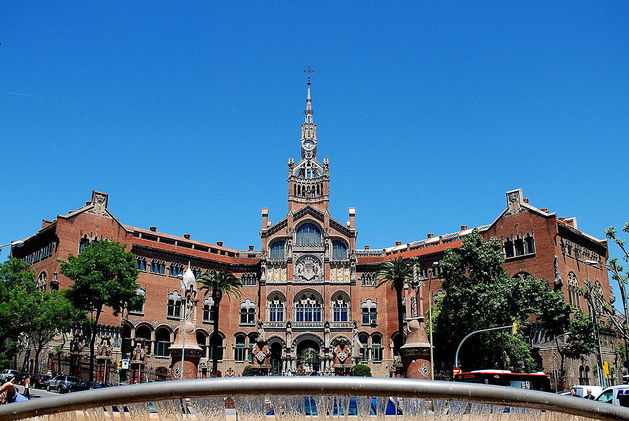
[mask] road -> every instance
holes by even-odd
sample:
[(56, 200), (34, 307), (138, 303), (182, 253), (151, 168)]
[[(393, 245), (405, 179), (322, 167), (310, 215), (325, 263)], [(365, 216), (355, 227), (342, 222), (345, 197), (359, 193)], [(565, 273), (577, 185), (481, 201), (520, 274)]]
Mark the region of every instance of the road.
[[(31, 399), (35, 399), (49, 397), (58, 395), (58, 393), (47, 391), (43, 389), (35, 389), (31, 387), (30, 390)], [(20, 385), (15, 385), (18, 389), (19, 393), (24, 393), (24, 387)]]

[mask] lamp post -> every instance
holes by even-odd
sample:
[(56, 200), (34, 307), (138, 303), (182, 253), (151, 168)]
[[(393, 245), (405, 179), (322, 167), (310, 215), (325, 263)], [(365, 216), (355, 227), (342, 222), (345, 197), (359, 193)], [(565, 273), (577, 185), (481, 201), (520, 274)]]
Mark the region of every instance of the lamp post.
[(432, 267), (428, 269), (428, 303), (429, 331), (430, 353), (431, 379), (434, 380), (434, 355), (433, 334), (432, 306), (432, 296), (431, 283), (433, 276), (433, 270), (440, 264), (437, 262), (433, 262)]
[[(560, 348), (558, 338), (562, 337), (563, 336), (568, 336), (573, 333), (571, 332), (565, 332), (556, 336), (553, 340), (557, 346), (557, 350), (560, 356), (561, 360), (560, 374), (561, 384), (561, 388), (558, 388), (556, 384), (555, 387), (559, 390), (563, 390), (564, 386), (564, 381), (565, 377), (564, 372), (564, 358)], [(554, 359), (555, 364), (556, 363), (556, 359)]]
[(459, 352), (464, 342), (470, 337), (475, 334), (490, 331), (508, 329), (514, 329), (514, 325), (507, 325), (509, 326), (504, 326), (489, 328), (482, 329), (471, 332), (462, 339), (457, 348), (455, 355), (454, 365), (454, 369), (459, 370), (459, 362), (458, 355), (459, 357)]
[(0, 254), (2, 249), (3, 248), (8, 246), (15, 247), (23, 247), (25, 243), (21, 240), (17, 240), (19, 241), (13, 241), (9, 243), (2, 245), (0, 245)]
[(624, 316), (625, 317), (622, 328), (624, 330), (623, 334), (624, 350), (624, 367), (629, 360), (627, 341), (627, 332), (629, 329), (629, 315), (626, 288), (626, 276), (623, 280), (623, 276), (619, 273), (618, 268), (614, 265), (610, 266), (595, 260), (586, 260), (582, 262), (589, 266), (603, 270), (611, 271), (614, 275), (612, 277), (617, 281), (621, 296), (623, 308)]
[(596, 315), (597, 317), (596, 305), (594, 295), (594, 289), (589, 279), (586, 279), (585, 284), (586, 284), (587, 292), (585, 295), (586, 300), (587, 300), (591, 318), (592, 327), (596, 344), (597, 372), (599, 383), (599, 385), (605, 387), (606, 383), (603, 372), (602, 352), (601, 348), (599, 330)]

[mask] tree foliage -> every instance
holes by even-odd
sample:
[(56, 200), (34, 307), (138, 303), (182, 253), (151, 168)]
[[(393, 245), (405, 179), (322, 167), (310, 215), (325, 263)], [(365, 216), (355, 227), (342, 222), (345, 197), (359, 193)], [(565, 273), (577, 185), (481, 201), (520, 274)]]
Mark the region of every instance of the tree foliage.
[(0, 265), (0, 366), (3, 367), (9, 366), (16, 356), (20, 349), (20, 340), (24, 331), (20, 326), (22, 318), (21, 314), (13, 311), (8, 307), (11, 305), (12, 298), (16, 291), (25, 288), (29, 290), (35, 289), (35, 272), (32, 271), (29, 264), (20, 259), (11, 258)]
[(496, 331), (477, 334), (467, 340), (460, 355), (461, 365), (465, 370), (494, 368), (518, 371), (535, 371), (541, 368), (540, 357), (526, 339), (538, 328), (543, 328), (551, 335), (558, 335), (565, 332), (570, 322), (570, 307), (559, 292), (553, 292), (545, 280), (532, 278), (510, 277), (503, 268), (504, 260), (500, 241), (494, 238), (486, 242), (476, 229), (472, 234), (464, 239), (462, 247), (455, 249), (448, 249), (440, 264), (445, 276), (444, 286), (446, 294), (440, 303), (435, 321), (434, 335), (437, 360), (436, 365), (443, 370), (452, 366), (457, 346), (466, 335), (476, 330), (493, 327), (510, 325), (516, 321), (520, 327), (516, 336), (506, 331)]
[[(616, 329), (625, 340), (629, 339), (629, 320), (626, 319), (629, 317), (629, 311), (626, 293), (627, 295), (626, 287), (629, 280), (629, 266), (625, 268), (620, 262), (618, 258), (613, 258), (608, 260), (607, 268), (612, 278), (617, 284), (621, 294), (622, 308), (626, 320), (619, 320), (613, 316), (614, 310), (613, 303), (605, 303), (604, 310), (612, 316)], [(621, 260), (629, 264), (629, 251), (626, 246), (625, 240), (619, 237), (615, 227), (609, 227), (605, 233), (607, 238), (617, 245), (621, 252)], [(629, 234), (629, 223), (626, 223), (622, 231)]]
[(89, 326), (90, 348), (90, 380), (93, 380), (94, 368), (95, 341), (97, 333), (98, 321), (105, 307), (113, 308), (114, 314), (118, 314), (127, 303), (133, 305), (142, 298), (134, 293), (140, 287), (136, 282), (138, 272), (134, 265), (134, 257), (132, 253), (125, 251), (125, 246), (115, 242), (103, 241), (95, 241), (89, 246), (84, 248), (78, 256), (69, 255), (67, 261), (61, 261), (61, 272), (74, 282), (65, 293), (75, 307), (90, 314), (91, 320)]
[(242, 286), (240, 279), (233, 275), (233, 273), (214, 270), (207, 270), (196, 280), (199, 290), (205, 290), (204, 296), (210, 293), (214, 303), (214, 319), (213, 317), (214, 327), (210, 343), (212, 348), (212, 368), (214, 374), (218, 369), (218, 347), (220, 343), (217, 339), (219, 336), (219, 320), (220, 314), (219, 309), (221, 300), (225, 295), (239, 297), (241, 293), (240, 289)]
[(352, 367), (351, 371), (351, 375), (353, 376), (366, 377), (370, 377), (372, 376), (370, 367), (366, 365), (361, 364), (357, 364)]
[(18, 343), (23, 348), (30, 345), (35, 349), (35, 371), (38, 371), (39, 357), (43, 348), (58, 334), (69, 330), (75, 317), (76, 310), (61, 291), (49, 291), (38, 289), (35, 279), (35, 273), (26, 262), (19, 259), (11, 259), (0, 265), (0, 293), (1, 297), (0, 306), (0, 332), (3, 346), (0, 350), (1, 358), (7, 359), (15, 356)]

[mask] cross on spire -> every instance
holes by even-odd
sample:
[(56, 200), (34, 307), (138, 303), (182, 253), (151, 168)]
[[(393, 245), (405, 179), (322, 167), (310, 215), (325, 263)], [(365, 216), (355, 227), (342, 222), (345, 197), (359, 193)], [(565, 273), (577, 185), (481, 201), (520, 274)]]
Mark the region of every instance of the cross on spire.
[(314, 73), (314, 70), (309, 66), (308, 65), (304, 71), (307, 75), (307, 83), (310, 84), (311, 82), (311, 74)]

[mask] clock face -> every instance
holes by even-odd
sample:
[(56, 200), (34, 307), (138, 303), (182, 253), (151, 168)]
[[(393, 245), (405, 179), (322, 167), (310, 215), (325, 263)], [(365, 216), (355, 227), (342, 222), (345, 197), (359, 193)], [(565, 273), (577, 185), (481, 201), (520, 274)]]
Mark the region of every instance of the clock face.
[(305, 140), (303, 144), (304, 149), (310, 151), (314, 149), (315, 145), (314, 141), (310, 140)]

